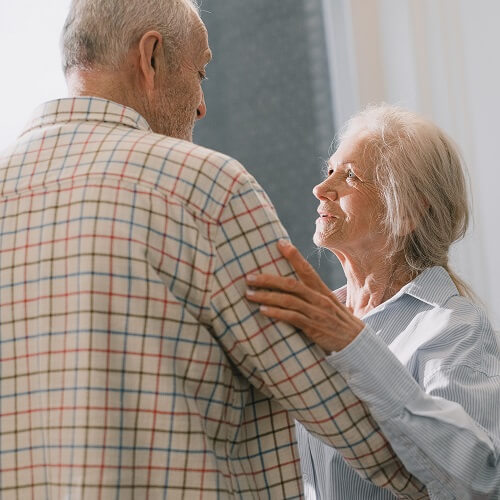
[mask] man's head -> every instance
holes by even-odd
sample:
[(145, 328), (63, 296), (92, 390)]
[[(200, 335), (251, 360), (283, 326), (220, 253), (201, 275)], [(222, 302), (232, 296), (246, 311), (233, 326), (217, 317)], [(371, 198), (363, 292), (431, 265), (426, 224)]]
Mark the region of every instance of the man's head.
[(75, 95), (93, 95), (113, 100), (134, 108), (146, 118), (155, 132), (184, 139), (191, 140), (195, 120), (203, 117), (206, 112), (201, 82), (204, 76), (205, 68), (211, 57), (206, 30), (200, 18), (195, 3), (191, 0), (73, 0), (62, 34), (62, 45), (63, 67), (71, 93)]

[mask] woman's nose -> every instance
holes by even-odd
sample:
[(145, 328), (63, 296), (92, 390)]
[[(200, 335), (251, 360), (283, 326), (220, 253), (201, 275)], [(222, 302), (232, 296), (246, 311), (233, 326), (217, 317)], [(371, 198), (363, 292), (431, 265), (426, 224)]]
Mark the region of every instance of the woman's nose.
[(332, 201), (338, 199), (338, 194), (336, 189), (331, 181), (331, 178), (327, 178), (327, 179), (313, 188), (313, 193), (316, 198), (320, 200), (327, 199)]

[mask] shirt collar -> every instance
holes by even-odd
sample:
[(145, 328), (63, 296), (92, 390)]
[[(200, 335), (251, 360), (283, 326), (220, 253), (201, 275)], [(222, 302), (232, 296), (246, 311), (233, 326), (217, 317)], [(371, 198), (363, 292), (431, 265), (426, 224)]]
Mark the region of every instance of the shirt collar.
[(104, 122), (120, 124), (134, 128), (150, 131), (152, 130), (146, 120), (136, 111), (126, 106), (105, 99), (94, 97), (75, 97), (59, 99), (47, 102), (39, 106), (34, 112), (30, 121), (24, 129), (21, 135), (25, 134), (35, 128), (40, 128), (45, 126), (74, 121), (85, 121)]
[(447, 302), (450, 297), (459, 295), (459, 291), (447, 271), (442, 266), (435, 266), (425, 270), (413, 280), (402, 288), (399, 293), (405, 293), (433, 306), (442, 306)]
[[(391, 298), (373, 310), (378, 310), (379, 307), (384, 306), (396, 300), (404, 294), (406, 294), (433, 306), (443, 306), (450, 297), (460, 295), (448, 272), (443, 267), (437, 266), (426, 269), (413, 280), (404, 286)], [(339, 301), (345, 304), (347, 292), (347, 288), (345, 284), (344, 286), (338, 289), (334, 292)]]

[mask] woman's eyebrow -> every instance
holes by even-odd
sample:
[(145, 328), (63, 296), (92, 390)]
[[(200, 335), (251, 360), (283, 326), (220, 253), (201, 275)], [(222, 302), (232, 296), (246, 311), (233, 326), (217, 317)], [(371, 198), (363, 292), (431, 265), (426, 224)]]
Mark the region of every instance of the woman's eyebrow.
[(328, 166), (335, 168), (340, 166), (349, 165), (351, 164), (354, 165), (357, 163), (353, 161), (345, 161), (343, 162), (335, 162), (337, 163), (328, 162)]

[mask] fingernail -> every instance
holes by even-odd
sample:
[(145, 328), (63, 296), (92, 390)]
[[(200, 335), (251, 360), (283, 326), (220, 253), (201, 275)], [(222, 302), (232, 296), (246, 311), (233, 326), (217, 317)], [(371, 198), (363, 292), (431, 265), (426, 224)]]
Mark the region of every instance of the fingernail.
[(290, 245), (290, 242), (288, 240), (281, 238), (283, 239), (279, 239), (278, 243), (280, 247), (286, 247)]
[(246, 295), (249, 296), (253, 296), (255, 295), (255, 291), (250, 289), (247, 289), (246, 291)]
[(251, 282), (255, 282), (257, 280), (257, 276), (254, 274), (249, 274), (251, 275), (247, 275), (246, 280), (247, 278), (247, 281)]
[(268, 306), (262, 305), (259, 307), (259, 310), (262, 312), (267, 312), (269, 310)]

